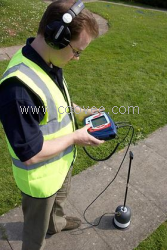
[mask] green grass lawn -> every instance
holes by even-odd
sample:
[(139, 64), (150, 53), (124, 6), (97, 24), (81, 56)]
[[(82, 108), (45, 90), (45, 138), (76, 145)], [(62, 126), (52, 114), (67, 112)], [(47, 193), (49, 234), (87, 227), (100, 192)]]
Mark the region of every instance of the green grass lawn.
[(147, 239), (140, 243), (138, 247), (133, 250), (166, 250), (167, 248), (167, 222), (165, 222), (160, 226), (159, 226), (157, 230), (150, 235)]
[(15, 45), (20, 45), (25, 43), (25, 41), (26, 37), (31, 36), (35, 36), (38, 26), (39, 21), (46, 7), (46, 5), (43, 1), (35, 0), (28, 0), (28, 3), (24, 0), (11, 1), (7, 0), (0, 0), (0, 32), (1, 36), (0, 37), (0, 41), (1, 47), (5, 47)]
[[(109, 24), (109, 29), (108, 33), (98, 38), (85, 50), (80, 58), (79, 62), (71, 62), (65, 69), (65, 74), (73, 101), (81, 106), (88, 107), (96, 106), (98, 108), (102, 106), (107, 110), (115, 121), (122, 121), (128, 120), (135, 126), (135, 132), (134, 143), (148, 135), (160, 127), (164, 126), (167, 122), (167, 85), (166, 81), (167, 77), (167, 48), (166, 44), (167, 38), (167, 21), (166, 23), (167, 14), (163, 13), (146, 10), (141, 10), (104, 3), (99, 2), (86, 4), (89, 9), (101, 15), (107, 19)], [(5, 29), (0, 23), (0, 31), (3, 36), (2, 46), (17, 45), (24, 43), (27, 36), (35, 35), (37, 28), (37, 24), (46, 5), (40, 2), (41, 9), (35, 6), (39, 1), (30, 0), (28, 5), (26, 1), (17, 1), (18, 7), (17, 14), (9, 3), (9, 0), (2, 0), (0, 5), (4, 7), (6, 12), (11, 14), (10, 20), (6, 18)], [(19, 192), (14, 182), (10, 165), (10, 161), (1, 127), (0, 125), (0, 190), (0, 214), (4, 213), (20, 203), (20, 197)], [(165, 238), (167, 227), (165, 222), (146, 242), (141, 243), (147, 246), (141, 245), (136, 249), (165, 249)], [(75, 164), (74, 175), (95, 163), (87, 157), (80, 147), (78, 153), (78, 158)], [(139, 106), (139, 112), (121, 114), (113, 114), (112, 109), (115, 106), (119, 107), (124, 106), (127, 110), (129, 106)], [(106, 156), (114, 142), (109, 142), (95, 149), (91, 149), (92, 153), (100, 154)], [(12, 20), (17, 17), (20, 28), (15, 36), (6, 36), (5, 30), (10, 30)], [(1, 76), (7, 65), (7, 61), (0, 62), (0, 74)], [(26, 3), (27, 8), (24, 11), (24, 15), (20, 13)], [(27, 19), (29, 28), (25, 30)], [(0, 10), (1, 19), (5, 17)], [(35, 12), (32, 16), (31, 9)], [(155, 244), (160, 248), (154, 248)], [(121, 109), (122, 113), (126, 109)]]

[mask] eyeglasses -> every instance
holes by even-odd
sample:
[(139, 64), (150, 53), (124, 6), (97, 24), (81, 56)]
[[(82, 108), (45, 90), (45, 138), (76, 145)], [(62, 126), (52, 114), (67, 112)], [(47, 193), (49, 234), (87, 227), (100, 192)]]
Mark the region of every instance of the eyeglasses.
[(70, 46), (75, 57), (79, 57), (82, 52), (83, 51), (78, 51), (74, 49), (70, 43), (69, 42), (69, 46)]

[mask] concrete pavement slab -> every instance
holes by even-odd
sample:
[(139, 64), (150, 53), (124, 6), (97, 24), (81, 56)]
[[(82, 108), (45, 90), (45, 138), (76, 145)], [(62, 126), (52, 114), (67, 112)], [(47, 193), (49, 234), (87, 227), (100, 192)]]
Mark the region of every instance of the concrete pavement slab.
[(167, 159), (167, 149), (166, 145), (167, 141), (167, 126), (164, 127), (159, 129), (153, 133), (145, 140), (144, 141), (147, 146), (151, 148), (157, 153), (161, 156), (162, 156)]
[[(100, 224), (96, 227), (92, 227), (83, 220), (83, 213), (86, 208), (96, 197), (107, 186), (114, 176), (124, 155), (126, 149), (122, 150), (117, 153), (110, 159), (104, 162), (100, 162), (77, 175), (72, 178), (72, 187), (67, 201), (66, 214), (80, 217), (83, 223), (80, 229), (70, 231), (62, 232), (46, 239), (46, 250), (52, 250), (56, 249), (63, 250), (81, 250), (79, 249), (90, 250), (94, 249), (101, 250), (123, 250), (121, 249), (129, 250), (134, 248), (163, 222), (167, 219), (167, 203), (166, 199), (167, 181), (167, 161), (165, 153), (161, 148), (166, 147), (167, 126), (157, 131), (144, 140), (135, 145), (130, 148), (134, 154), (134, 159), (132, 163), (131, 175), (128, 195), (127, 200), (127, 205), (132, 209), (132, 215), (130, 227), (126, 230), (118, 230), (113, 225), (113, 214), (106, 214), (102, 219)], [(96, 224), (103, 213), (113, 213), (118, 205), (123, 204), (129, 160), (127, 157), (115, 181), (86, 212), (86, 217), (88, 221)], [(9, 243), (4, 240), (5, 247), (11, 246), (13, 250), (21, 250), (21, 238), (23, 223), (21, 208), (12, 209), (8, 214), (0, 217), (0, 226), (4, 228), (4, 232), (8, 239)], [(159, 143), (163, 143), (163, 147), (159, 147)], [(0, 246), (0, 250), (3, 250)]]
[(13, 46), (5, 48), (2, 48), (4, 53), (7, 55), (9, 56), (7, 57), (11, 58), (15, 52), (16, 53), (23, 45), (19, 45), (17, 46)]
[(7, 242), (7, 237), (5, 236), (7, 236), (5, 232), (5, 228), (0, 224), (0, 249), (5, 250), (11, 250), (12, 249), (8, 241)]
[(12, 249), (7, 241), (1, 240), (0, 241), (0, 249), (3, 250), (12, 250)]
[[(4, 231), (8, 241), (10, 245), (12, 250), (20, 250), (21, 248), (22, 233), (23, 225), (23, 217), (22, 212), (20, 207), (18, 207), (12, 210), (8, 213), (3, 216), (0, 217), (0, 226), (4, 228)], [(0, 250), (3, 250), (3, 248), (0, 247)]]
[(10, 59), (8, 55), (6, 54), (1, 50), (0, 53), (0, 61), (7, 60), (9, 60)]
[(0, 48), (0, 61), (5, 60), (10, 60), (13, 55), (22, 47), (24, 46), (22, 45), (18, 45), (20, 46), (13, 46), (4, 48)]
[[(132, 163), (131, 176), (130, 182), (133, 186), (150, 200), (164, 212), (167, 213), (167, 201), (166, 197), (167, 183), (167, 162), (165, 149), (165, 145), (167, 137), (167, 126), (157, 131), (141, 142), (136, 146), (132, 146), (131, 149), (134, 154), (134, 159)], [(106, 161), (105, 164), (107, 164), (108, 168), (112, 168), (115, 173), (118, 168), (118, 162), (121, 162), (121, 153), (125, 152), (125, 148), (123, 151), (114, 156), (111, 161)], [(128, 156), (120, 171), (119, 175), (123, 178), (127, 178), (128, 167), (129, 161)]]
[[(106, 215), (102, 220), (99, 226), (95, 229), (99, 236), (106, 242), (110, 245), (110, 249), (128, 249), (132, 249), (138, 245), (140, 241), (147, 237), (150, 232), (154, 230), (167, 218), (162, 210), (149, 200), (135, 187), (130, 185), (127, 205), (129, 205), (132, 210), (132, 221), (130, 226), (128, 230), (123, 231), (115, 229), (112, 223), (113, 215)], [(114, 172), (107, 169), (104, 170), (101, 163), (91, 169), (85, 171), (77, 176), (73, 178), (74, 184), (73, 184), (69, 199), (76, 208), (83, 213), (85, 209), (89, 204), (103, 189), (106, 185), (107, 181), (109, 184), (109, 179), (111, 180), (114, 175)], [(92, 222), (97, 223), (101, 215), (105, 213), (110, 213), (114, 212), (117, 206), (123, 204), (123, 200), (125, 191), (126, 179), (118, 176), (115, 183), (107, 189), (103, 195), (89, 208), (86, 214), (87, 219)], [(81, 187), (81, 183), (88, 184)], [(77, 198), (79, 197), (83, 197), (83, 199)], [(91, 187), (89, 184), (90, 181)], [(77, 200), (80, 199), (80, 202)]]

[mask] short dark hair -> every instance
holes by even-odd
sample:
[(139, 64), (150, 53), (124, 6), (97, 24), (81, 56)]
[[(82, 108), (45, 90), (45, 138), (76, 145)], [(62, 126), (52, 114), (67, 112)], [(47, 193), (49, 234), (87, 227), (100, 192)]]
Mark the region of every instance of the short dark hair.
[[(77, 40), (81, 32), (81, 31), (85, 29), (88, 34), (92, 37), (92, 39), (96, 38), (99, 34), (99, 27), (93, 15), (89, 10), (85, 9), (83, 9), (72, 21), (69, 26), (71, 33), (71, 40)], [(74, 0), (58, 0), (53, 2), (49, 5), (44, 13), (42, 18), (39, 24), (38, 33), (44, 36), (45, 29), (47, 25), (57, 20), (61, 20), (64, 13), (66, 13), (72, 6), (76, 1)]]

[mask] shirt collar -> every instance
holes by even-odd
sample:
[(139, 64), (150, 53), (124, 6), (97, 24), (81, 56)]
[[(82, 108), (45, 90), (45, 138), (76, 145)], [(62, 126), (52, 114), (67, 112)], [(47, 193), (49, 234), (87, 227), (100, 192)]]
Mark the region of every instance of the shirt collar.
[(56, 74), (58, 71), (62, 70), (62, 69), (56, 66), (53, 66), (53, 68), (49, 67), (49, 66), (44, 60), (31, 45), (31, 44), (35, 38), (33, 37), (31, 37), (27, 39), (26, 44), (22, 49), (22, 51), (23, 55), (35, 63), (42, 68), (45, 72), (49, 74), (52, 73)]

